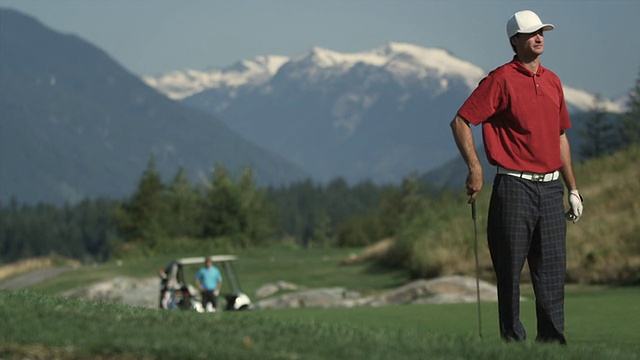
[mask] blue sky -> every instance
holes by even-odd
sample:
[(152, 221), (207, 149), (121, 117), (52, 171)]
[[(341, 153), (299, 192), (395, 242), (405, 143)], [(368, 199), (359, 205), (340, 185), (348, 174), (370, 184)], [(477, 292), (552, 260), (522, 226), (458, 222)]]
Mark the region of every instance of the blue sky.
[(546, 34), (546, 48), (541, 62), (559, 75), (565, 84), (610, 98), (626, 96), (640, 73), (640, 32), (637, 19), (640, 14), (640, 1), (632, 0), (586, 1), (500, 1), (340, 0), (103, 0), (0, 0), (0, 6), (12, 8), (33, 16), (48, 26), (60, 32), (76, 34), (104, 50), (128, 70), (138, 75), (154, 75), (172, 70), (191, 68), (201, 70), (210, 67), (225, 67), (239, 60), (267, 54), (294, 56), (318, 46), (341, 52), (356, 52), (373, 49), (392, 41), (411, 43), (426, 47), (443, 48), (460, 58), (471, 62), (488, 71), (510, 60), (512, 55), (505, 32), (506, 21), (515, 11), (529, 9), (537, 12), (543, 21), (554, 24), (557, 29)]

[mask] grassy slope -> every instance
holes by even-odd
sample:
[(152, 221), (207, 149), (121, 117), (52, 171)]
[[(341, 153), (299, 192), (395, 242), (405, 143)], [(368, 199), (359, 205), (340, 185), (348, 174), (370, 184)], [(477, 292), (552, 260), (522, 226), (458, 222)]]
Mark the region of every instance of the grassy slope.
[[(583, 216), (577, 224), (567, 223), (567, 269), (570, 282), (596, 284), (623, 283), (640, 283), (640, 243), (637, 238), (640, 231), (640, 201), (637, 195), (640, 191), (640, 145), (610, 156), (573, 164), (579, 189), (585, 200)], [(401, 231), (396, 238), (396, 244), (402, 251), (404, 264), (418, 275), (442, 275), (463, 273), (473, 276), (475, 270), (473, 259), (473, 230), (470, 210), (461, 184), (460, 190), (444, 203), (438, 204), (437, 211), (430, 209), (416, 217), (412, 223)], [(485, 280), (493, 281), (493, 272), (486, 239), (487, 216), (492, 186), (486, 183), (477, 200), (477, 219), (479, 239), (480, 263)], [(495, 170), (485, 169), (490, 172)]]
[(584, 204), (585, 208), (583, 217), (576, 225), (569, 226), (567, 238), (568, 248), (568, 275), (576, 280), (587, 279), (592, 282), (601, 282), (608, 283), (613, 281), (640, 282), (640, 243), (637, 238), (640, 231), (640, 200), (638, 196), (640, 192), (640, 145), (604, 158), (590, 160), (575, 167), (581, 193), (585, 197)]

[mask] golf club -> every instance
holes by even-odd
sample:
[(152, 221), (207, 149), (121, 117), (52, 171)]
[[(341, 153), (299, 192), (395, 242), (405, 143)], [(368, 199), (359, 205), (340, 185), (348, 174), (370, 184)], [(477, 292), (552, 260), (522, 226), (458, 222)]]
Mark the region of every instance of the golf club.
[(474, 253), (475, 257), (476, 277), (476, 285), (477, 301), (478, 329), (479, 337), (482, 338), (482, 326), (481, 317), (480, 296), (480, 292), (479, 281), (480, 273), (478, 255), (478, 237), (477, 232), (476, 209), (476, 202), (474, 198), (471, 203), (472, 216), (474, 232)]

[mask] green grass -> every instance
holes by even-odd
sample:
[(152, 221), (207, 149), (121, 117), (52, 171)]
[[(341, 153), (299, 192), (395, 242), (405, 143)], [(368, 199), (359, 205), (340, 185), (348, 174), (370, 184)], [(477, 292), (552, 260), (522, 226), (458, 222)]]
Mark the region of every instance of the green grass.
[[(168, 311), (87, 302), (52, 296), (73, 287), (122, 275), (137, 277), (155, 276), (155, 270), (165, 265), (174, 256), (156, 256), (135, 261), (126, 259), (120, 266), (115, 262), (75, 270), (26, 291), (0, 291), (0, 358), (64, 359), (105, 358), (193, 359), (204, 358), (240, 359), (390, 359), (640, 359), (640, 345), (637, 339), (640, 329), (640, 288), (569, 287), (566, 299), (566, 333), (569, 343), (567, 348), (529, 341), (519, 344), (505, 344), (499, 339), (497, 324), (497, 303), (482, 303), (483, 339), (478, 338), (476, 304), (420, 305), (393, 306), (377, 308), (327, 309), (311, 308), (256, 311), (207, 315), (190, 312)], [(272, 248), (241, 251), (237, 268), (246, 292), (252, 295), (261, 284), (283, 280), (311, 288), (335, 286), (371, 293), (398, 286), (408, 280), (404, 272), (388, 272), (365, 265), (340, 266), (339, 261), (351, 253), (349, 249), (314, 249)], [(522, 302), (522, 319), (531, 339), (535, 338), (535, 318), (534, 301)], [(523, 295), (532, 299), (530, 287), (523, 284)], [(200, 255), (176, 253), (175, 257)]]
[[(637, 342), (640, 320), (637, 302), (640, 289), (632, 288), (578, 293), (567, 297), (567, 335), (570, 342), (568, 347), (535, 343), (530, 341), (519, 344), (505, 344), (498, 339), (495, 323), (495, 303), (482, 304), (485, 323), (483, 340), (477, 336), (475, 304), (393, 306), (381, 308), (276, 310), (206, 315), (191, 312), (167, 311), (87, 302), (51, 296), (29, 291), (0, 291), (0, 314), (3, 325), (0, 329), (0, 358), (137, 358), (190, 359), (207, 358), (242, 359), (385, 359), (395, 358), (426, 359), (640, 359), (640, 347)], [(523, 319), (530, 332), (533, 323), (532, 302), (524, 302)]]

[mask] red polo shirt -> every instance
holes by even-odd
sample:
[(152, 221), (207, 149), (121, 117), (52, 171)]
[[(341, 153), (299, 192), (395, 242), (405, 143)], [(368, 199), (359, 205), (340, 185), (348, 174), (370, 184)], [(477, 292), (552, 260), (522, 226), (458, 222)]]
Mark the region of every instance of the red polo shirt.
[(554, 172), (562, 166), (560, 155), (560, 132), (571, 127), (560, 79), (551, 71), (540, 65), (536, 74), (526, 69), (515, 57), (512, 61), (492, 71), (484, 78), (459, 110), (458, 114), (475, 126), (482, 123), (484, 146), (490, 164), (514, 170), (542, 173)]

